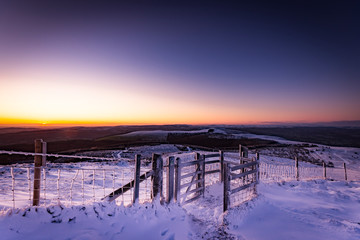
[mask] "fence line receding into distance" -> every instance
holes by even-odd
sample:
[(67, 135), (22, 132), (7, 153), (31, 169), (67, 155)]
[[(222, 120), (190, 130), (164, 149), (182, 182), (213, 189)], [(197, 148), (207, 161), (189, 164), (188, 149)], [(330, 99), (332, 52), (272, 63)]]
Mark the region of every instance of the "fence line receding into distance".
[[(296, 158), (293, 166), (285, 166), (261, 162), (258, 153), (255, 157), (249, 158), (247, 150), (244, 146), (239, 146), (239, 154), (236, 158), (228, 156), (223, 152), (204, 154), (195, 153), (183, 155), (171, 156), (165, 159), (160, 154), (153, 154), (152, 164), (148, 166), (141, 159), (140, 155), (135, 155), (135, 161), (130, 161), (126, 164), (115, 164), (122, 158), (109, 158), (73, 155), (46, 154), (46, 144), (42, 141), (36, 140), (35, 153), (8, 151), (0, 150), (0, 154), (17, 154), (34, 156), (34, 167), (16, 167), (6, 166), (1, 168), (1, 189), (0, 201), (3, 207), (20, 207), (32, 205), (66, 204), (71, 205), (86, 204), (90, 202), (107, 201), (114, 201), (118, 204), (128, 205), (137, 201), (141, 202), (150, 201), (155, 198), (159, 198), (163, 202), (175, 201), (181, 204), (188, 204), (205, 195), (205, 187), (218, 182), (223, 186), (223, 207), (224, 211), (256, 196), (256, 186), (259, 180), (266, 182), (273, 181), (302, 180), (309, 179), (332, 178), (340, 180), (341, 176), (346, 180), (353, 180), (355, 175), (360, 176), (357, 172), (347, 169), (345, 163), (341, 169), (337, 168), (317, 167), (300, 167)], [(46, 166), (46, 160), (49, 156), (54, 157), (86, 159), (111, 161), (113, 165), (102, 168), (91, 169), (79, 167), (52, 167)]]

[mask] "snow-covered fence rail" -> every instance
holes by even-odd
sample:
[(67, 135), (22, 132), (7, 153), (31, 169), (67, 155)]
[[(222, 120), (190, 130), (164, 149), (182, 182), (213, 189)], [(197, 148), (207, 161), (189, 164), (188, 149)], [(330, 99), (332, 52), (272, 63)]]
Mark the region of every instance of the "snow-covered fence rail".
[[(34, 166), (25, 168), (5, 166), (1, 168), (0, 175), (1, 188), (0, 201), (2, 206), (11, 207), (23, 207), (31, 204), (36, 206), (41, 204), (45, 205), (53, 203), (74, 205), (94, 201), (99, 201), (105, 197), (107, 193), (115, 191), (115, 187), (126, 185), (135, 177), (141, 174), (147, 177), (144, 179), (138, 179), (134, 185), (135, 189), (131, 185), (128, 194), (123, 193), (117, 202), (126, 205), (132, 203), (136, 199), (142, 201), (151, 200), (151, 185), (148, 178), (150, 176), (149, 169), (145, 166), (140, 168), (141, 162), (140, 155), (136, 160), (137, 168), (129, 164), (125, 167), (120, 167), (115, 165), (109, 169), (64, 168), (62, 164), (57, 167), (46, 167), (46, 157), (74, 158), (95, 160), (110, 161), (114, 164), (118, 162), (119, 158), (109, 158), (88, 156), (51, 154), (46, 154), (46, 143), (39, 139), (35, 141), (35, 153), (28, 152), (8, 151), (0, 150), (0, 154), (14, 154), (34, 156)], [(9, 184), (9, 179), (11, 179), (11, 184)]]
[[(105, 169), (97, 168), (85, 168), (59, 164), (46, 164), (46, 157), (75, 158), (108, 161), (115, 164), (120, 159), (88, 156), (53, 154), (46, 153), (46, 144), (41, 140), (35, 140), (35, 153), (26, 152), (4, 151), (0, 150), (0, 154), (17, 154), (34, 156), (34, 166), (25, 168), (6, 166), (2, 168), (1, 183), (3, 181), (0, 199), (5, 207), (22, 207), (31, 205), (46, 205), (50, 204), (77, 205), (106, 200), (126, 205), (136, 202), (150, 201), (159, 196), (161, 201), (169, 202), (173, 199), (178, 202), (184, 204), (194, 201), (205, 195), (205, 187), (216, 182), (224, 182), (224, 163), (233, 164), (245, 163), (247, 154), (243, 153), (246, 148), (239, 146), (239, 157), (225, 160), (224, 152), (202, 154), (198, 153), (188, 153), (175, 158), (173, 155), (164, 160), (161, 155), (153, 154), (152, 167), (141, 163), (140, 155), (136, 155), (134, 164), (129, 163), (124, 167), (114, 166)], [(244, 175), (248, 182), (250, 172)], [(240, 171), (246, 171), (246, 165)], [(239, 188), (236, 192), (243, 190)]]
[(145, 187), (147, 190), (147, 179), (151, 176), (151, 182), (152, 188), (151, 195), (151, 199), (155, 198), (162, 191), (159, 187), (162, 183), (162, 160), (161, 156), (157, 154), (153, 154), (152, 165), (152, 170), (149, 170), (142, 174), (140, 174), (141, 170), (141, 160), (140, 155), (135, 155), (135, 164), (134, 179), (129, 182), (111, 193), (102, 199), (109, 201), (113, 201), (124, 194), (129, 190), (134, 188), (133, 199), (133, 204), (139, 199), (140, 185), (141, 182), (145, 181), (146, 186)]
[(62, 158), (82, 159), (96, 160), (101, 161), (111, 161), (128, 160), (124, 158), (117, 158), (97, 157), (93, 156), (75, 155), (68, 155), (60, 154), (40, 153), (30, 152), (14, 151), (10, 151), (0, 150), (0, 154), (16, 155), (35, 156), (49, 157)]
[[(233, 201), (235, 203), (240, 203), (250, 199), (256, 194), (256, 184), (258, 183), (259, 169), (259, 161), (255, 157), (251, 159), (245, 158), (247, 159), (241, 158), (241, 164), (235, 164), (232, 162), (225, 161), (223, 169), (224, 173), (223, 180), (224, 178), (224, 185), (223, 192), (224, 190), (223, 212), (227, 211)], [(240, 196), (237, 194), (240, 193)]]
[[(69, 205), (80, 205), (88, 203), (101, 201), (109, 192), (113, 192), (116, 186), (122, 186), (132, 180), (134, 175), (134, 169), (131, 165), (112, 169), (71, 168), (42, 167), (41, 176), (41, 190), (39, 204), (42, 205), (56, 204)], [(23, 207), (32, 205), (33, 195), (34, 167), (20, 168), (22, 167), (10, 167), (6, 166), (1, 168), (0, 205), (4, 207)], [(139, 188), (140, 201), (146, 201), (151, 200), (151, 183), (147, 180), (142, 182)], [(127, 205), (133, 203), (133, 190), (132, 187), (129, 191), (123, 194), (116, 200), (117, 204), (122, 204)]]

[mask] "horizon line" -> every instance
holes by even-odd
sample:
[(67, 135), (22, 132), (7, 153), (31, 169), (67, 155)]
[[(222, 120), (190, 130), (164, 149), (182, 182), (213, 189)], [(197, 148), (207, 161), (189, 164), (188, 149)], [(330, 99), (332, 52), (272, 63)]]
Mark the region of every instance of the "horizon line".
[[(198, 123), (194, 124), (188, 123), (125, 123), (121, 124), (117, 123), (64, 123), (15, 123), (11, 124), (7, 123), (0, 123), (0, 128), (47, 128), (86, 127), (106, 127), (129, 126), (172, 126), (176, 125), (181, 126), (281, 126), (304, 125), (329, 125), (333, 124), (351, 127), (352, 126), (360, 127), (360, 120), (344, 120), (340, 121), (314, 122), (307, 122), (303, 121), (295, 122), (276, 122), (270, 121), (262, 122), (240, 123)], [(350, 125), (355, 124), (356, 125)]]

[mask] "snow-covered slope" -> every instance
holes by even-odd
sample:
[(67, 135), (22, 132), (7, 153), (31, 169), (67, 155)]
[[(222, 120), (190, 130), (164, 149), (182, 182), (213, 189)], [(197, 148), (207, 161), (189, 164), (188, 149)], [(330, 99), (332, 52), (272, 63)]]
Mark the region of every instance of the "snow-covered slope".
[(158, 203), (149, 203), (127, 207), (104, 204), (98, 204), (65, 208), (55, 206), (2, 211), (0, 215), (0, 233), (3, 239), (168, 239), (222, 239), (279, 240), (283, 239), (306, 240), (351, 240), (360, 239), (360, 182), (342, 182), (319, 180), (313, 181), (273, 183), (263, 183), (258, 186), (259, 196), (253, 200), (238, 207), (233, 208), (224, 214), (221, 211), (221, 186), (216, 184), (208, 188), (204, 198), (187, 206), (183, 209), (176, 204), (163, 206)]
[(0, 222), (0, 238), (5, 240), (10, 239), (70, 239), (82, 240), (101, 239), (147, 239), (151, 240), (168, 239), (186, 239), (191, 238), (188, 218), (184, 210), (178, 206), (174, 204), (167, 206), (163, 206), (158, 203), (136, 204), (130, 207), (126, 207), (106, 204), (98, 204), (65, 208), (59, 206), (55, 206), (25, 209), (14, 212), (10, 210), (1, 213)]
[(229, 211), (225, 218), (229, 225), (229, 233), (240, 239), (263, 240), (279, 240), (283, 239), (302, 240), (351, 240), (360, 239), (360, 182), (340, 182), (320, 180), (315, 181), (291, 182), (264, 184), (260, 184), (258, 188), (260, 196), (248, 204), (239, 207)]

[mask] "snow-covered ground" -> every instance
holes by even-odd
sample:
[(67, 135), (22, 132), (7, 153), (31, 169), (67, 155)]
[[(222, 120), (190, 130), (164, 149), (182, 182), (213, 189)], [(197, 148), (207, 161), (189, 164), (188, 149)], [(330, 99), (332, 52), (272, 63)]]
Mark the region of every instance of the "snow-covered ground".
[(330, 240), (350, 240), (360, 239), (360, 182), (343, 182), (319, 180), (307, 181), (260, 184), (258, 187), (259, 197), (247, 204), (231, 210), (226, 214), (225, 219), (228, 224), (228, 233), (235, 236), (239, 239), (261, 240), (265, 239), (270, 240), (292, 239), (297, 240), (321, 240), (325, 239)]
[(136, 204), (130, 207), (117, 206), (112, 204), (98, 203), (83, 206), (69, 207), (53, 206), (13, 210), (9, 209), (0, 212), (0, 233), (3, 239), (196, 239), (223, 239), (280, 240), (284, 239), (315, 240), (351, 240), (360, 239), (360, 182), (343, 182), (319, 180), (259, 184), (258, 189), (258, 197), (225, 213), (221, 212), (221, 185), (217, 184), (208, 187), (204, 198), (183, 208), (174, 203), (167, 205), (160, 205), (156, 200), (154, 203)]
[[(257, 138), (267, 140), (271, 140), (276, 141), (283, 144), (296, 145), (307, 150), (305, 158), (318, 160), (320, 162), (325, 161), (326, 163), (331, 162), (336, 166), (340, 167), (344, 163), (346, 163), (348, 168), (355, 170), (360, 171), (360, 148), (346, 147), (338, 147), (330, 146), (319, 144), (313, 144), (305, 142), (294, 141), (275, 136), (261, 135), (246, 133), (240, 133), (238, 134), (232, 134), (233, 137), (240, 138)], [(280, 155), (279, 151), (287, 152), (289, 150), (285, 147), (286, 148), (267, 149), (259, 151), (266, 155)], [(304, 145), (309, 145), (309, 144), (314, 146), (310, 147), (304, 147)]]
[[(322, 180), (322, 168), (307, 162), (300, 162), (300, 181), (294, 181), (294, 159), (271, 154), (271, 150), (263, 151), (260, 156), (264, 180), (257, 187), (257, 198), (245, 192), (243, 197), (252, 199), (238, 206), (234, 203), (228, 212), (223, 213), (222, 185), (218, 183), (219, 175), (208, 175), (208, 180), (212, 185), (207, 186), (204, 197), (189, 204), (180, 206), (176, 203), (161, 205), (158, 200), (149, 203), (151, 193), (150, 182), (145, 181), (140, 185), (141, 204), (127, 205), (132, 202), (132, 190), (115, 204), (111, 204), (101, 201), (105, 195), (132, 179), (134, 173), (133, 162), (97, 162), (60, 164), (48, 164), (50, 170), (45, 173), (47, 183), (46, 188), (46, 199), (40, 207), (27, 207), (31, 202), (32, 178), (31, 165), (22, 164), (13, 166), (15, 176), (20, 177), (14, 184), (20, 193), (16, 208), (12, 208), (12, 202), (10, 166), (1, 166), (0, 171), (0, 239), (195, 239), (244, 239), (255, 240), (259, 239), (274, 240), (288, 239), (311, 240), (335, 239), (345, 240), (360, 239), (360, 168), (359, 149), (322, 146), (307, 149), (312, 157), (334, 162), (336, 168), (328, 168), (328, 175), (336, 181)], [(164, 157), (174, 155), (188, 161), (194, 159), (194, 154), (186, 151), (182, 152), (174, 145), (151, 146), (135, 147), (124, 151), (114, 152), (116, 156), (139, 153), (147, 158), (154, 152), (164, 153)], [(343, 180), (344, 172), (341, 166), (343, 162), (347, 163), (349, 179), (348, 183)], [(231, 159), (238, 159), (238, 153), (230, 152), (224, 155)], [(144, 162), (142, 172), (150, 169)], [(30, 181), (26, 170), (30, 168)], [(251, 151), (250, 158), (255, 155)], [(67, 189), (72, 186), (72, 192)]]
[(102, 203), (65, 208), (58, 206), (54, 206), (22, 209), (15, 211), (9, 210), (1, 213), (0, 222), (0, 231), (1, 239), (75, 239), (79, 240), (118, 239), (188, 239), (192, 237), (189, 225), (190, 222), (186, 213), (182, 208), (174, 204), (167, 206), (162, 206), (157, 202), (154, 203), (136, 204), (130, 207), (118, 206), (114, 204), (108, 204)]

